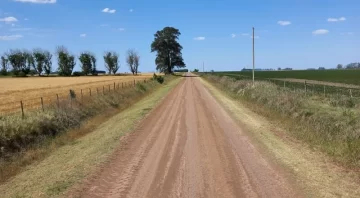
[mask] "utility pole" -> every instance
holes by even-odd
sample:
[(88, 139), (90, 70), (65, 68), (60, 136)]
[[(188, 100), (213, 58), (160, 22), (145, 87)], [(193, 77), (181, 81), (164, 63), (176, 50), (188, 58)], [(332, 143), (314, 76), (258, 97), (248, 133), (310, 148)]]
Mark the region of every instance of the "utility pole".
[(204, 61), (203, 63), (203, 74), (204, 72)]
[(255, 77), (255, 32), (254, 34), (255, 30), (253, 26), (253, 38), (252, 36), (253, 40), (253, 69), (252, 74), (253, 82), (253, 86), (255, 85), (255, 81), (254, 83)]

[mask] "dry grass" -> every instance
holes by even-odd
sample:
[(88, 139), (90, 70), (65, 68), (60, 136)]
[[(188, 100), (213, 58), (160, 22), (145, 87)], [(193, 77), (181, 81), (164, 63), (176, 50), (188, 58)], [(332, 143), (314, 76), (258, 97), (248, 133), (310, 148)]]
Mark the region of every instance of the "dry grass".
[(82, 90), (85, 95), (90, 95), (90, 88), (93, 94), (95, 93), (97, 88), (101, 93), (104, 85), (107, 89), (110, 84), (112, 89), (113, 84), (122, 86), (122, 83), (131, 83), (135, 80), (140, 81), (151, 78), (153, 74), (145, 73), (138, 76), (98, 76), (94, 77), (90, 76), (88, 77), (84, 76), (80, 77), (40, 77), (18, 78), (0, 78), (0, 112), (2, 113), (15, 112), (20, 111), (20, 100), (22, 100), (25, 109), (40, 107), (41, 103), (40, 97), (43, 97), (44, 104), (49, 104), (55, 102), (57, 98), (56, 94), (58, 94), (60, 99), (67, 97), (70, 89), (75, 90), (78, 94)]
[(107, 158), (118, 145), (120, 137), (133, 130), (137, 123), (172, 89), (181, 79), (179, 78), (161, 88), (124, 111), (118, 114), (99, 126), (91, 133), (75, 141), (70, 142), (56, 150), (49, 156), (39, 163), (29, 166), (26, 170), (0, 186), (0, 194), (4, 197), (54, 197), (61, 196), (70, 187), (77, 183), (81, 182), (84, 177), (96, 169), (96, 166), (104, 162)]

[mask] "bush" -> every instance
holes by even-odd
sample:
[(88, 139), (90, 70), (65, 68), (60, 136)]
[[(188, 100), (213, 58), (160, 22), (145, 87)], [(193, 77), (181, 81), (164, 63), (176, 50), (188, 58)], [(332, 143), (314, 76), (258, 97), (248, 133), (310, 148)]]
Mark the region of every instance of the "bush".
[(200, 69), (194, 69), (193, 73), (194, 71), (195, 73), (200, 71), (198, 70)]
[(82, 72), (73, 72), (73, 74), (71, 75), (76, 76), (84, 76), (84, 73)]
[(162, 76), (157, 76), (154, 72), (153, 78), (151, 79), (155, 80), (161, 84), (165, 83), (164, 82), (164, 77)]
[(18, 77), (27, 77), (26, 73), (22, 71), (20, 71), (17, 76)]

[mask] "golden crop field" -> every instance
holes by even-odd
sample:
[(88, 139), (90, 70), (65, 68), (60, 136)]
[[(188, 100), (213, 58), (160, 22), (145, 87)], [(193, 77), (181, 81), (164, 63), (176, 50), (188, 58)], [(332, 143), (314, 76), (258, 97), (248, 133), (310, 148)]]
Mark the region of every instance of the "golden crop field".
[(24, 108), (29, 108), (33, 106), (39, 106), (41, 102), (40, 98), (43, 97), (44, 103), (48, 104), (57, 100), (57, 94), (60, 98), (64, 98), (68, 97), (70, 88), (78, 94), (82, 91), (84, 95), (90, 94), (90, 89), (93, 94), (96, 94), (96, 90), (103, 91), (104, 86), (106, 90), (113, 89), (113, 85), (120, 86), (132, 83), (135, 81), (140, 81), (151, 78), (153, 74), (151, 73), (144, 73), (137, 76), (100, 76), (92, 77), (94, 76), (71, 77), (39, 77), (17, 78), (0, 78), (0, 112), (2, 113), (18, 111), (20, 105), (20, 101), (23, 101)]

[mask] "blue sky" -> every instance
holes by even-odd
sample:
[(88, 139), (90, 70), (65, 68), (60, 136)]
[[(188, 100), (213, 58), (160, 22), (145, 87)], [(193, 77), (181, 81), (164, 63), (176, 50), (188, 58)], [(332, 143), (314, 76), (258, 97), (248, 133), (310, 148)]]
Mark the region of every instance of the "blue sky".
[[(356, 0), (269, 0), (193, 0), (171, 1), (159, 0), (155, 1), (115, 0), (0, 0), (0, 54), (11, 48), (22, 48), (31, 49), (40, 47), (54, 52), (56, 46), (64, 45), (73, 53), (78, 55), (81, 51), (88, 50), (96, 53), (98, 60), (98, 69), (104, 69), (102, 55), (105, 50), (115, 50), (120, 53), (121, 63), (121, 72), (128, 71), (125, 61), (125, 54), (128, 48), (134, 48), (140, 53), (141, 59), (140, 71), (147, 72), (155, 70), (155, 54), (150, 52), (150, 45), (153, 40), (154, 33), (166, 26), (172, 26), (178, 28), (182, 34), (179, 41), (183, 46), (183, 56), (188, 69), (201, 68), (204, 60), (206, 70), (239, 70), (252, 65), (252, 40), (250, 34), (254, 25), (256, 33), (256, 68), (265, 68), (290, 67), (298, 69), (315, 68), (322, 66), (328, 68), (334, 68), (339, 63), (344, 64), (360, 61), (360, 1)], [(75, 70), (80, 70), (78, 65)]]

